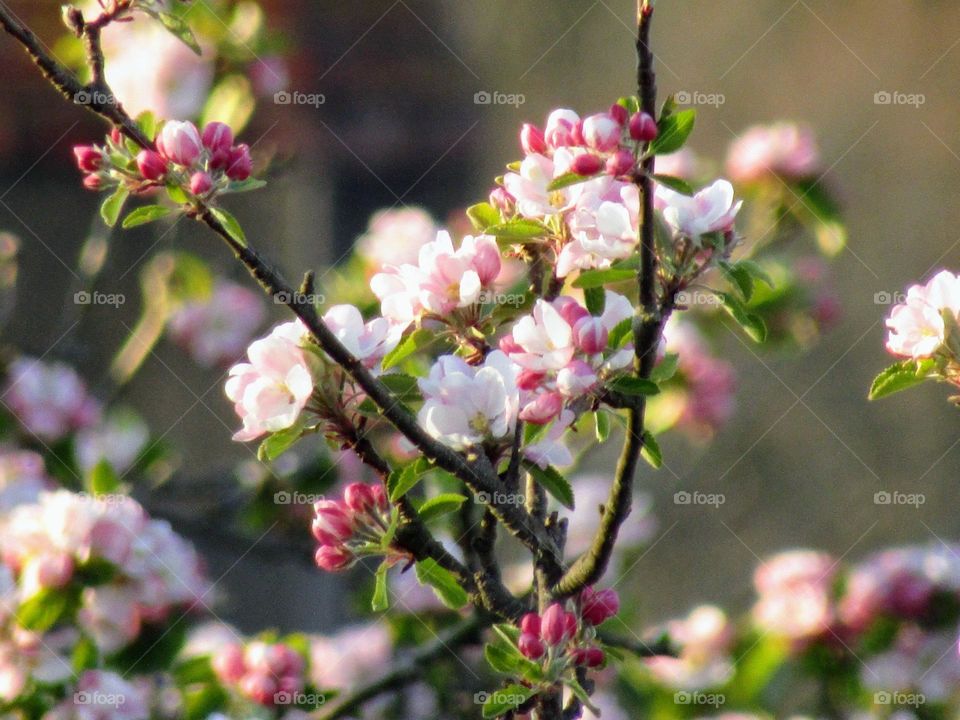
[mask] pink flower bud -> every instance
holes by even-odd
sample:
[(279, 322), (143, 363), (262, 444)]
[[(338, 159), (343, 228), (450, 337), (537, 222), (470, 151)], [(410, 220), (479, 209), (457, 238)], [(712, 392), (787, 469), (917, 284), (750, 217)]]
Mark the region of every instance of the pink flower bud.
[(213, 180), (207, 172), (199, 171), (192, 174), (189, 185), (190, 191), (193, 195), (202, 195), (208, 192), (213, 188)]
[(591, 355), (602, 352), (607, 347), (608, 337), (608, 332), (601, 318), (590, 316), (586, 316), (577, 321), (574, 327), (574, 339), (577, 346), (586, 353)]
[(585, 650), (584, 664), (590, 668), (596, 668), (603, 664), (604, 660), (604, 653), (599, 647), (590, 647)]
[(379, 484), (370, 485), (373, 496), (375, 505), (381, 512), (389, 511), (389, 502), (383, 485)]
[(83, 178), (82, 182), (85, 188), (96, 191), (101, 189), (103, 186), (103, 180), (101, 176), (97, 175), (87, 175)]
[(491, 191), (488, 200), (493, 207), (504, 213), (510, 214), (514, 211), (515, 199), (505, 188), (498, 186)]
[(611, 152), (619, 146), (622, 129), (621, 125), (614, 117), (607, 113), (600, 113), (587, 117), (583, 122), (583, 138), (586, 145), (600, 152)]
[(247, 697), (257, 703), (263, 705), (268, 706), (274, 704), (274, 696), (277, 691), (277, 686), (276, 682), (269, 674), (263, 673), (252, 673), (244, 676), (240, 683), (241, 692)]
[(527, 123), (522, 126), (520, 137), (523, 150), (527, 154), (541, 154), (546, 151), (547, 146), (543, 132), (539, 128), (534, 125)]
[(158, 153), (154, 151), (144, 149), (138, 154), (136, 160), (139, 171), (143, 178), (150, 181), (158, 181), (166, 174), (168, 166), (166, 160)]
[(554, 307), (570, 326), (574, 327), (579, 320), (585, 317), (589, 317), (589, 312), (578, 303), (574, 298), (567, 296), (561, 296), (554, 301)]
[(229, 126), (220, 122), (210, 122), (205, 127), (202, 134), (202, 144), (214, 155), (220, 153), (225, 156), (229, 156), (234, 140), (233, 132)]
[(571, 141), (574, 146), (581, 146), (585, 144), (583, 133), (583, 121), (578, 121), (573, 127), (571, 131)]
[(568, 639), (573, 637), (576, 633), (578, 623), (576, 615), (571, 612), (566, 612), (564, 615), (565, 635)]
[(571, 165), (571, 170), (575, 173), (582, 176), (590, 176), (599, 172), (604, 166), (604, 162), (600, 157), (590, 154), (581, 154), (574, 159)]
[(655, 139), (658, 134), (658, 128), (655, 120), (650, 114), (643, 112), (637, 112), (630, 118), (629, 127), (629, 131), (631, 138), (638, 141), (649, 142)]
[(633, 170), (635, 161), (633, 154), (629, 150), (621, 149), (607, 159), (606, 166), (606, 170), (607, 174), (617, 177), (629, 174)]
[(520, 625), (521, 632), (535, 636), (539, 636), (541, 627), (541, 619), (539, 615), (531, 612), (526, 614), (521, 618)]
[(88, 145), (78, 145), (73, 148), (73, 152), (79, 169), (84, 172), (91, 173), (100, 169), (103, 163), (103, 157), (100, 151), (96, 147)]
[(589, 587), (583, 591), (581, 598), (581, 614), (584, 620), (592, 625), (597, 626), (618, 613), (620, 606), (619, 595), (611, 588), (596, 591)]
[(201, 140), (197, 129), (191, 122), (169, 121), (163, 127), (156, 141), (157, 148), (161, 155), (173, 163), (184, 166), (190, 166), (199, 158), (202, 148)]
[(557, 375), (557, 387), (561, 393), (568, 397), (577, 397), (592, 390), (598, 381), (598, 376), (592, 367), (581, 359), (574, 359), (565, 367), (560, 370)]
[(119, 128), (116, 127), (112, 127), (109, 136), (114, 145), (120, 145), (123, 140), (123, 136)]
[(239, 681), (246, 672), (243, 649), (238, 643), (231, 643), (218, 650), (211, 659), (211, 665), (218, 678), (225, 683), (233, 684)]
[(558, 603), (554, 603), (546, 610), (542, 616), (541, 623), (541, 636), (546, 643), (552, 646), (557, 646), (569, 639), (566, 617), (567, 613), (564, 610), (562, 605)]
[(563, 408), (564, 401), (561, 395), (555, 392), (541, 393), (531, 402), (521, 409), (519, 415), (520, 419), (533, 424), (542, 425), (548, 423), (559, 415)]
[(65, 553), (58, 553), (53, 555), (48, 555), (37, 559), (36, 576), (38, 586), (45, 588), (62, 588), (73, 578), (74, 564), (72, 557)]
[(626, 108), (618, 103), (613, 103), (609, 110), (609, 114), (619, 125), (624, 126), (629, 122), (629, 113)]
[(519, 638), (518, 643), (518, 647), (521, 653), (529, 659), (534, 660), (540, 659), (546, 652), (545, 646), (541, 639), (535, 635), (527, 633), (522, 633)]
[(556, 148), (575, 144), (573, 140), (573, 129), (579, 122), (579, 116), (574, 111), (567, 109), (557, 109), (550, 113), (547, 121), (545, 131), (545, 139), (549, 147)]
[(237, 181), (242, 181), (248, 179), (252, 172), (252, 159), (250, 155), (248, 145), (241, 144), (234, 147), (231, 151), (226, 172), (227, 176), (232, 180)]
[(520, 372), (517, 378), (517, 385), (519, 389), (529, 391), (538, 388), (544, 381), (545, 373), (525, 369)]
[(320, 568), (329, 572), (335, 572), (346, 568), (353, 562), (354, 558), (351, 552), (341, 547), (330, 545), (323, 545), (316, 551), (315, 558), (316, 563)]
[(473, 267), (477, 274), (482, 285), (487, 286), (494, 282), (499, 275), (502, 267), (500, 251), (495, 241), (489, 238), (476, 240), (476, 252), (473, 262)]
[(329, 500), (322, 500), (313, 505), (316, 515), (314, 521), (314, 534), (321, 530), (332, 535), (339, 541), (347, 540), (353, 533), (353, 518), (340, 503)]
[(345, 489), (344, 494), (344, 503), (353, 511), (359, 513), (367, 512), (373, 509), (376, 504), (373, 492), (371, 486), (360, 482), (350, 483)]

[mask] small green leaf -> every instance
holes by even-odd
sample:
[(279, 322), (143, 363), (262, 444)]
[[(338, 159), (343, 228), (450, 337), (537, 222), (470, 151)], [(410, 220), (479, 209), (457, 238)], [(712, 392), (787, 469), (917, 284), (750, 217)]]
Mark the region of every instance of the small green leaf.
[(919, 361), (913, 360), (906, 360), (895, 364), (887, 368), (875, 378), (870, 389), (868, 397), (871, 400), (877, 400), (918, 385), (930, 377), (935, 367), (934, 361), (930, 360)]
[(597, 410), (594, 414), (595, 430), (595, 434), (598, 442), (603, 443), (609, 438), (610, 430), (610, 417), (608, 413), (602, 410)]
[(159, 205), (150, 205), (137, 208), (130, 212), (124, 219), (122, 223), (122, 228), (127, 229), (152, 222), (161, 219), (170, 213), (171, 209), (167, 207)]
[(502, 220), (500, 211), (488, 203), (485, 202), (476, 204), (468, 208), (466, 212), (468, 217), (476, 230), (483, 232), (488, 228), (500, 224)]
[(551, 192), (588, 181), (600, 176), (602, 173), (587, 176), (572, 172), (568, 172), (552, 180), (547, 187), (547, 191)]
[(583, 289), (594, 288), (601, 288), (608, 284), (632, 280), (636, 278), (636, 272), (630, 269), (612, 268), (598, 270), (591, 270), (582, 272), (573, 284), (574, 287)]
[(584, 288), (584, 297), (587, 310), (594, 316), (601, 316), (604, 310), (606, 295), (603, 287)]
[(420, 394), (416, 378), (412, 376), (400, 373), (384, 375), (380, 377), (381, 382), (400, 400), (404, 402), (409, 402), (421, 399), (421, 394)]
[(188, 203), (189, 199), (184, 190), (176, 184), (167, 184), (166, 189), (169, 198), (175, 203), (180, 205)]
[(210, 655), (202, 655), (189, 658), (178, 663), (172, 670), (172, 674), (178, 686), (190, 685), (199, 683), (216, 682), (216, 675), (211, 665)]
[(748, 272), (754, 280), (762, 282), (769, 288), (774, 289), (774, 282), (770, 275), (756, 262), (752, 260), (742, 260), (736, 263), (736, 267)]
[(110, 494), (117, 492), (120, 488), (121, 482), (120, 478), (117, 474), (112, 466), (107, 460), (103, 459), (96, 464), (91, 470), (87, 479), (88, 491), (95, 496)]
[(640, 111), (639, 99), (634, 96), (626, 96), (618, 99), (617, 104), (623, 107), (632, 115)]
[(146, 110), (141, 113), (136, 117), (135, 121), (137, 125), (143, 133), (149, 140), (153, 141), (157, 133), (158, 123), (156, 116), (150, 111)]
[(469, 599), (467, 594), (459, 584), (451, 573), (437, 564), (435, 560), (430, 557), (416, 563), (415, 569), (418, 580), (422, 584), (431, 586), (437, 596), (444, 605), (450, 609), (457, 610), (465, 606)]
[(16, 612), (17, 623), (24, 629), (40, 633), (43, 633), (53, 628), (59, 621), (69, 619), (76, 611), (80, 605), (79, 586), (69, 586), (65, 588), (47, 588), (41, 590), (20, 604)]
[(375, 612), (381, 612), (386, 611), (389, 605), (387, 576), (388, 566), (385, 560), (377, 569), (375, 577), (375, 587), (371, 602), (371, 609)]
[(512, 648), (516, 647), (521, 633), (519, 628), (514, 625), (503, 623), (492, 626), (494, 631), (502, 642), (508, 647)]
[(507, 223), (497, 224), (486, 228), (485, 234), (506, 240), (517, 242), (529, 241), (548, 236), (551, 232), (549, 228), (539, 221), (527, 219), (516, 219)]
[(286, 429), (275, 432), (269, 435), (260, 443), (257, 454), (259, 460), (264, 461), (270, 461), (274, 460), (281, 455), (300, 439), (304, 432), (304, 427), (298, 424)]
[(642, 457), (655, 469), (661, 469), (663, 462), (662, 451), (655, 437), (650, 432), (645, 432), (643, 436), (643, 444), (641, 450)]
[(696, 116), (696, 110), (690, 109), (673, 114), (661, 119), (658, 125), (658, 136), (650, 145), (650, 152), (657, 155), (669, 154), (680, 150), (686, 142), (694, 128)]
[(210, 207), (209, 210), (232, 238), (242, 246), (246, 247), (246, 238), (243, 230), (237, 219), (229, 212), (221, 208)]
[(659, 394), (660, 390), (657, 384), (653, 381), (628, 375), (625, 375), (614, 379), (608, 383), (608, 388), (623, 395), (634, 396), (647, 396)]
[(465, 496), (454, 493), (445, 493), (427, 500), (418, 508), (418, 512), (423, 522), (429, 522), (444, 515), (457, 511), (460, 507), (467, 499)]
[(741, 326), (751, 339), (758, 343), (762, 343), (766, 340), (767, 331), (766, 326), (762, 318), (749, 312), (731, 293), (715, 293), (722, 301), (724, 308), (733, 319)]
[(100, 210), (103, 219), (107, 226), (112, 227), (116, 224), (125, 202), (129, 196), (129, 192), (126, 188), (121, 186), (102, 203)]
[(405, 339), (393, 350), (384, 357), (382, 363), (383, 370), (387, 370), (395, 366), (427, 345), (433, 340), (434, 334), (428, 330), (421, 328), (416, 330)]
[(247, 180), (239, 181), (231, 181), (223, 192), (230, 193), (241, 193), (256, 190), (266, 186), (267, 182), (263, 180), (254, 178), (248, 178)]
[(519, 707), (536, 694), (534, 689), (519, 685), (510, 685), (485, 694), (488, 698), (484, 704), (482, 713), (485, 720), (498, 717)]
[(680, 178), (666, 175), (654, 174), (653, 178), (657, 183), (673, 190), (681, 194), (688, 196), (693, 196), (695, 192), (688, 182)]
[(545, 469), (526, 459), (523, 463), (524, 468), (542, 485), (545, 490), (567, 508), (573, 510), (575, 506), (575, 501), (573, 489), (568, 480), (550, 465)]
[(512, 676), (517, 674), (517, 658), (515, 654), (506, 649), (501, 645), (487, 644), (484, 649), (484, 654), (488, 663), (495, 671)]
[(632, 334), (633, 318), (626, 318), (617, 324), (610, 332), (608, 338), (608, 345), (614, 349), (619, 349), (625, 344), (628, 339), (632, 339)]
[(404, 467), (393, 471), (388, 478), (387, 483), (388, 496), (391, 502), (395, 502), (404, 496), (417, 485), (424, 475), (429, 464), (425, 459), (421, 458), (416, 461), (410, 463)]
[(159, 11), (149, 13), (157, 18), (169, 32), (179, 39), (192, 50), (195, 54), (199, 55), (203, 54), (201, 48), (188, 24), (180, 17), (171, 13)]
[(667, 353), (663, 358), (653, 369), (651, 373), (650, 380), (655, 383), (659, 384), (670, 380), (677, 372), (679, 365), (679, 355), (675, 353)]
[(722, 261), (718, 264), (724, 272), (726, 277), (730, 282), (740, 293), (745, 302), (748, 302), (752, 299), (754, 290), (754, 283), (752, 275), (746, 270), (728, 262)]

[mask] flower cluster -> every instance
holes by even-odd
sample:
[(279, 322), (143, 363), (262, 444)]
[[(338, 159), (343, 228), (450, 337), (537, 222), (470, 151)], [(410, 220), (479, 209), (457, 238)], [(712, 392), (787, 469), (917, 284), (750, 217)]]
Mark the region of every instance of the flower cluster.
[(659, 656), (646, 660), (645, 665), (655, 679), (670, 688), (689, 691), (706, 689), (720, 686), (727, 682), (733, 674), (734, 662), (732, 654), (735, 637), (733, 625), (722, 610), (714, 606), (704, 605), (694, 609), (684, 618), (668, 622), (664, 629), (678, 651), (675, 657)]
[(148, 720), (151, 716), (147, 694), (144, 689), (130, 682), (116, 672), (101, 670), (89, 670), (82, 673), (75, 684), (73, 694), (43, 716), (44, 720)]
[(367, 231), (357, 242), (357, 252), (370, 262), (376, 269), (418, 264), (418, 258), (421, 248), (435, 240), (438, 233), (438, 229), (432, 217), (424, 209), (409, 207), (398, 209), (388, 209), (379, 211), (372, 216), (368, 224)]
[(70, 366), (59, 362), (47, 362), (23, 356), (10, 363), (4, 395), (4, 402), (28, 432), (47, 442), (56, 442), (75, 430), (93, 426), (100, 419), (101, 407), (98, 401), (90, 395), (84, 382)]
[(889, 332), (887, 343), (888, 350), (895, 355), (915, 359), (923, 359), (932, 357), (939, 352), (952, 353), (952, 349), (946, 347), (950, 331), (955, 327), (960, 316), (960, 277), (945, 270), (938, 273), (924, 285), (914, 285), (909, 288), (903, 301), (893, 307), (886, 322)]
[[(18, 506), (5, 517), (0, 532), (0, 559), (16, 580), (16, 597), (20, 604), (61, 592), (77, 599), (76, 623), (104, 652), (112, 653), (134, 641), (145, 623), (163, 623), (175, 608), (191, 609), (209, 590), (194, 549), (164, 521), (150, 519), (139, 504), (129, 498), (115, 495), (100, 499), (60, 490), (41, 494), (37, 502)], [(60, 621), (69, 624), (72, 618), (64, 617)]]
[(125, 140), (117, 129), (111, 132), (104, 145), (80, 145), (73, 149), (78, 168), (85, 173), (83, 183), (90, 190), (103, 190), (121, 186), (133, 191), (143, 191), (155, 186), (172, 185), (188, 191), (194, 197), (205, 200), (228, 188), (230, 183), (248, 180), (252, 171), (252, 161), (247, 144), (234, 144), (233, 130), (222, 122), (212, 122), (206, 125), (202, 133), (190, 121), (166, 121), (155, 140), (156, 150), (140, 149)]
[(740, 183), (753, 183), (775, 174), (786, 180), (802, 180), (812, 177), (820, 169), (820, 156), (816, 141), (810, 129), (792, 123), (782, 122), (767, 126), (754, 126), (745, 131), (731, 146), (728, 152), (726, 170), (731, 179)]
[(230, 643), (218, 649), (213, 655), (211, 663), (218, 678), (226, 686), (236, 688), (241, 695), (260, 705), (271, 707), (279, 703), (283, 704), (284, 697), (291, 697), (303, 691), (305, 684), (305, 660), (298, 652), (282, 642), (271, 643), (255, 640), (243, 646), (238, 643)]
[(315, 556), (317, 566), (328, 571), (338, 571), (349, 567), (362, 555), (392, 553), (391, 549), (384, 547), (385, 536), (391, 521), (390, 508), (382, 485), (355, 482), (347, 486), (340, 500), (321, 500), (315, 503), (312, 533), (320, 545)]
[(811, 551), (785, 552), (767, 560), (756, 571), (754, 581), (759, 597), (753, 611), (754, 620), (759, 627), (786, 637), (797, 643), (804, 643), (821, 638), (828, 633), (835, 620), (832, 590), (836, 572), (836, 561), (828, 555)]

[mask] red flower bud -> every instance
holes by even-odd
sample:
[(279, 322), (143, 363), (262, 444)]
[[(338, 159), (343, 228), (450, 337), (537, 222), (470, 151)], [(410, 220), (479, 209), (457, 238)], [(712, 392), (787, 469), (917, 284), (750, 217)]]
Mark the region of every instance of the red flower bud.
[(249, 147), (245, 144), (241, 144), (236, 146), (231, 150), (226, 171), (227, 176), (232, 180), (241, 181), (248, 179), (252, 172), (252, 159), (249, 152)]
[(562, 605), (558, 603), (553, 603), (544, 613), (541, 620), (541, 636), (546, 643), (552, 646), (557, 646), (569, 639), (566, 615)]
[(544, 379), (545, 373), (525, 369), (520, 372), (517, 378), (517, 386), (522, 390), (533, 390), (540, 386)]
[(226, 683), (236, 683), (246, 672), (243, 649), (238, 643), (230, 643), (216, 652), (211, 659), (212, 668), (219, 679)]
[(597, 591), (589, 587), (581, 593), (581, 614), (584, 620), (594, 626), (600, 625), (619, 611), (620, 605), (619, 597), (616, 591), (610, 588)]
[(214, 153), (218, 151), (229, 154), (233, 146), (234, 136), (231, 128), (227, 125), (223, 123), (214, 121), (207, 124), (204, 128), (202, 135), (202, 142), (205, 148)]
[(103, 179), (98, 175), (87, 175), (83, 178), (82, 182), (85, 188), (96, 191), (101, 189), (103, 186)]
[(535, 636), (539, 636), (541, 627), (541, 617), (536, 613), (527, 613), (521, 618), (520, 625), (521, 632)]
[[(348, 539), (353, 533), (353, 518), (344, 508), (342, 504), (329, 500), (322, 500), (313, 505), (316, 515), (313, 522), (313, 530), (316, 537), (318, 532), (324, 533), (326, 537), (332, 536), (338, 542)], [(324, 541), (318, 535), (318, 540)]]
[(202, 148), (201, 140), (197, 129), (191, 122), (169, 121), (163, 127), (156, 141), (157, 149), (162, 156), (174, 163), (184, 166), (190, 166), (199, 158)]
[(579, 304), (574, 298), (567, 296), (562, 296), (554, 302), (554, 306), (560, 314), (572, 328), (582, 318), (590, 316), (588, 311)]
[(522, 126), (520, 137), (523, 150), (527, 154), (536, 154), (543, 153), (547, 148), (547, 146), (543, 132), (539, 128), (534, 125), (527, 123)]
[(571, 166), (571, 170), (575, 173), (582, 176), (590, 176), (599, 172), (604, 166), (604, 162), (600, 157), (590, 154), (581, 154), (575, 158)]
[(515, 199), (505, 188), (498, 186), (491, 191), (488, 200), (491, 205), (502, 212), (510, 214), (513, 210)]
[(528, 633), (524, 633), (519, 636), (518, 647), (521, 653), (526, 657), (532, 660), (536, 660), (540, 658), (545, 654), (546, 650), (544, 643), (537, 636)]
[(166, 174), (168, 167), (166, 160), (157, 153), (151, 150), (142, 150), (137, 156), (136, 160), (139, 171), (145, 180), (154, 181), (160, 180)]
[(563, 409), (564, 402), (562, 396), (556, 392), (549, 392), (538, 395), (534, 401), (529, 403), (520, 410), (519, 418), (532, 424), (541, 425), (547, 424), (559, 415)]
[(629, 127), (630, 136), (635, 140), (645, 142), (649, 142), (655, 139), (658, 134), (658, 130), (656, 122), (650, 114), (643, 112), (637, 112), (630, 118)]
[(629, 120), (629, 113), (626, 108), (618, 103), (614, 103), (609, 110), (609, 115), (612, 117), (622, 126), (627, 124)]
[(73, 148), (73, 152), (79, 169), (85, 172), (90, 173), (95, 172), (101, 168), (103, 163), (103, 157), (100, 151), (96, 147), (88, 145), (78, 145)]
[(584, 663), (587, 667), (594, 668), (598, 667), (604, 663), (604, 653), (599, 647), (591, 647), (586, 649), (585, 654)]
[(577, 346), (586, 353), (591, 355), (602, 352), (607, 347), (608, 337), (608, 332), (601, 319), (593, 316), (586, 316), (577, 321), (574, 327), (574, 339)]
[(341, 570), (349, 566), (353, 561), (354, 557), (349, 551), (339, 546), (323, 545), (316, 551), (315, 558), (316, 563), (320, 568), (329, 572), (333, 572)]
[(635, 160), (633, 155), (630, 151), (621, 149), (607, 159), (606, 166), (606, 173), (615, 177), (626, 175), (633, 169)]
[(352, 511), (360, 513), (367, 512), (373, 509), (376, 505), (376, 501), (371, 486), (360, 482), (350, 483), (345, 489), (344, 494), (344, 502)]
[(213, 186), (213, 180), (207, 172), (197, 171), (191, 176), (189, 185), (191, 193), (198, 196), (205, 194), (211, 190)]

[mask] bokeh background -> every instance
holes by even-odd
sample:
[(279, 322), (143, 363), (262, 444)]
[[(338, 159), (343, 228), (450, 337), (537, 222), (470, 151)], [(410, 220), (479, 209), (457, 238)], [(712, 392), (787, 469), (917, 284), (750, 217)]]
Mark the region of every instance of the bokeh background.
[[(739, 412), (708, 446), (696, 447), (679, 438), (665, 443), (667, 469), (643, 472), (639, 482), (653, 497), (659, 530), (620, 586), (651, 623), (681, 614), (703, 600), (745, 610), (751, 600), (750, 576), (760, 557), (781, 549), (809, 545), (855, 560), (884, 545), (959, 539), (960, 412), (944, 400), (944, 388), (929, 386), (873, 404), (865, 398), (872, 377), (889, 362), (883, 350), (885, 299), (939, 267), (960, 268), (957, 191), (960, 174), (960, 5), (944, 0), (659, 0), (654, 38), (661, 91), (723, 95), (723, 103), (701, 105), (692, 147), (719, 163), (729, 142), (749, 124), (791, 118), (809, 123), (820, 137), (828, 181), (843, 197), (850, 242), (831, 267), (843, 309), (842, 321), (803, 355), (757, 351), (730, 331), (721, 343), (740, 374)], [(362, 3), (287, 1), (263, 3), (283, 66), (264, 56), (250, 63), (250, 76), (265, 87), (325, 96), (323, 105), (279, 105), (262, 98), (243, 137), (276, 160), (269, 187), (230, 204), (258, 246), (293, 278), (309, 266), (322, 270), (342, 257), (374, 211), (382, 207), (423, 206), (441, 220), (486, 196), (493, 176), (518, 155), (517, 130), (525, 120), (540, 123), (554, 106), (593, 112), (634, 91), (633, 4), (630, 0), (395, 0), (366, 0)], [(22, 238), (20, 281), (3, 340), (37, 354), (77, 361), (94, 386), (136, 317), (137, 274), (157, 239), (147, 230), (117, 233), (101, 288), (130, 298), (122, 309), (97, 308), (78, 327), (69, 325), (71, 270), (97, 216), (97, 197), (81, 189), (69, 148), (100, 136), (98, 121), (57, 97), (11, 41), (0, 39), (4, 101), (0, 106), (0, 228)], [(300, 551), (264, 541), (253, 547), (219, 532), (220, 507), (234, 481), (228, 469), (252, 451), (229, 441), (235, 421), (222, 392), (222, 376), (193, 366), (175, 348), (160, 345), (126, 395), (180, 451), (188, 520), (181, 528), (199, 543), (220, 583), (222, 616), (249, 630), (272, 626), (326, 630), (349, 619), (358, 609), (342, 600), (341, 579), (310, 570)], [(200, 229), (183, 222), (160, 241), (198, 252), (227, 271), (231, 258)], [(60, 34), (58, 3), (4, 0), (52, 45)], [(681, 490), (723, 493), (726, 502), (718, 508), (676, 505), (672, 496)], [(917, 508), (875, 505), (876, 491), (922, 492), (926, 502)], [(875, 102), (876, 92), (920, 94), (923, 104), (889, 105)], [(477, 104), (475, 95), (484, 92), (523, 95), (523, 104)], [(612, 442), (591, 459), (591, 468), (613, 468)]]

